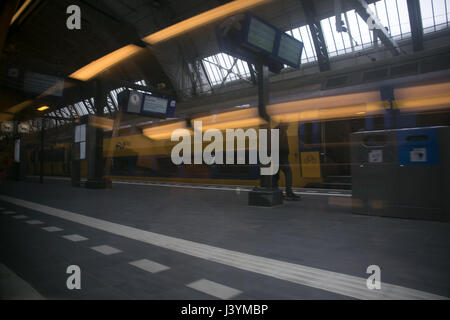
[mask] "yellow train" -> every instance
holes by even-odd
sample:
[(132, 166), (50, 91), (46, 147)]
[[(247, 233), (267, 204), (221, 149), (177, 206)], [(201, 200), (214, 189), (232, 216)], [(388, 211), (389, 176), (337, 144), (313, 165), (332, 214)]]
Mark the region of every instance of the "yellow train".
[[(200, 183), (246, 185), (257, 185), (259, 181), (259, 165), (244, 164), (240, 165), (234, 164), (215, 164), (211, 165), (201, 164), (190, 164), (174, 165), (171, 160), (171, 151), (177, 142), (170, 141), (169, 134), (165, 135), (161, 132), (170, 133), (177, 125), (173, 123), (162, 126), (154, 127), (154, 131), (146, 129), (143, 134), (138, 134), (104, 139), (104, 157), (113, 159), (111, 165), (106, 165), (106, 176), (115, 179), (133, 179)], [(299, 149), (298, 123), (291, 123), (288, 128), (288, 139), (290, 151), (289, 159), (293, 173), (293, 186), (302, 187), (308, 183), (321, 181), (320, 170), (319, 152), (301, 153)], [(304, 157), (309, 155), (309, 162), (301, 165), (300, 156)], [(248, 160), (248, 144), (246, 144), (246, 156)], [(202, 151), (208, 143), (204, 141)], [(226, 139), (224, 139), (224, 151), (226, 148)], [(245, 125), (244, 129), (252, 128)]]
[[(171, 160), (171, 153), (173, 146), (178, 142), (172, 142), (169, 137), (157, 137), (152, 133), (146, 133), (126, 135), (114, 137), (105, 137), (103, 144), (103, 152), (105, 164), (105, 175), (112, 179), (163, 181), (215, 184), (248, 185), (259, 185), (259, 166), (255, 164), (225, 164), (221, 165), (191, 164), (174, 165)], [(299, 148), (298, 123), (291, 123), (288, 128), (288, 139), (290, 151), (289, 158), (293, 174), (293, 186), (302, 187), (310, 182), (321, 182), (319, 152), (300, 152)], [(47, 142), (44, 149), (44, 176), (63, 176), (67, 177), (71, 176), (72, 144), (69, 140), (64, 142), (52, 143)], [(26, 175), (40, 175), (40, 146), (35, 140), (29, 139), (24, 147), (26, 160)], [(81, 160), (80, 165), (82, 178), (87, 178), (87, 160)], [(159, 131), (169, 129), (162, 126), (157, 126)], [(280, 183), (284, 184), (284, 178), (282, 174)], [(248, 149), (245, 154), (248, 160)], [(209, 144), (205, 142), (203, 147)]]
[[(385, 129), (387, 113), (385, 108), (390, 108), (391, 113), (396, 112), (404, 117), (414, 117), (414, 126), (448, 125), (450, 100), (450, 82), (443, 82), (411, 87), (401, 87), (394, 90), (396, 98), (394, 102), (383, 102), (379, 90), (291, 101), (268, 105), (268, 112), (275, 123), (283, 122), (288, 124), (289, 159), (293, 174), (293, 187), (301, 187), (322, 183), (324, 178), (333, 175), (350, 177), (349, 135), (353, 132), (367, 129), (367, 120), (373, 121), (373, 129)], [(103, 151), (105, 162), (105, 176), (114, 179), (125, 179), (171, 181), (195, 183), (244, 185), (257, 185), (259, 181), (259, 167), (255, 165), (239, 165), (173, 164), (170, 157), (172, 148), (177, 142), (170, 142), (171, 133), (177, 129), (191, 129), (186, 120), (173, 120), (135, 131), (122, 130), (105, 132)], [(203, 131), (214, 128), (223, 132), (227, 129), (242, 128), (258, 128), (262, 123), (256, 108), (252, 108), (236, 108), (215, 114), (193, 115), (189, 122), (202, 121)], [(60, 140), (45, 147), (44, 158), (44, 175), (70, 176), (72, 141)], [(39, 174), (39, 143), (31, 139), (27, 151), (27, 174)], [(87, 168), (86, 161), (81, 161), (81, 177), (87, 177)], [(284, 178), (282, 174), (280, 184), (284, 185)]]

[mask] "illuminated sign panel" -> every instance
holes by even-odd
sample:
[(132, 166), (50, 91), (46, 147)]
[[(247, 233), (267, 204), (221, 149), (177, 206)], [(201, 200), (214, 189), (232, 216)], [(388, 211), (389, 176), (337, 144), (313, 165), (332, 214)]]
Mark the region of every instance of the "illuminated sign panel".
[(264, 23), (258, 19), (251, 17), (247, 39), (248, 43), (252, 45), (269, 53), (272, 53), (274, 48), (276, 37), (276, 29)]
[(120, 92), (117, 97), (119, 108), (122, 111), (133, 114), (161, 118), (169, 118), (174, 116), (176, 102), (175, 99), (137, 91), (135, 90), (125, 90)]
[(285, 33), (282, 33), (280, 37), (280, 42), (278, 50), (278, 57), (284, 60), (287, 64), (292, 65), (298, 66), (300, 62), (301, 54), (303, 47), (303, 43), (299, 41)]
[(284, 65), (287, 65), (294, 68), (298, 68), (301, 61), (301, 56), (303, 49), (303, 43), (288, 34), (262, 19), (252, 14), (248, 13), (234, 16), (225, 21), (216, 27), (216, 33), (220, 49), (224, 52), (233, 56), (254, 64), (261, 63), (268, 66), (271, 71), (276, 73), (280, 72)]
[(169, 101), (165, 98), (155, 97), (157, 96), (146, 95), (145, 97), (142, 111), (144, 112), (148, 112), (160, 114), (166, 114)]

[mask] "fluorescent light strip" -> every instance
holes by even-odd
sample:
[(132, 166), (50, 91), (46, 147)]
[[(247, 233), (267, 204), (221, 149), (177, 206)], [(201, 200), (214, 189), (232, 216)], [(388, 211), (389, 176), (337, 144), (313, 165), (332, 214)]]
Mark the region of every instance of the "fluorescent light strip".
[(207, 11), (177, 23), (143, 38), (144, 41), (152, 45), (167, 40), (198, 28), (222, 18), (235, 14), (243, 10), (247, 10), (254, 6), (261, 5), (272, 0), (236, 0), (229, 3)]
[[(152, 34), (142, 40), (152, 45), (165, 41), (213, 22), (217, 20), (250, 8), (273, 0), (236, 0), (226, 4), (202, 13), (175, 24)], [(120, 62), (142, 49), (134, 45), (128, 45), (92, 62), (80, 69), (70, 75), (71, 78), (77, 79), (83, 81), (89, 80), (113, 65)]]
[(92, 62), (80, 69), (70, 75), (71, 78), (77, 79), (82, 81), (86, 81), (94, 77), (105, 70), (135, 54), (143, 48), (131, 44), (126, 46), (112, 52)]
[(10, 26), (15, 22), (26, 8), (31, 4), (32, 0), (27, 0), (19, 9), (14, 15), (10, 22)]

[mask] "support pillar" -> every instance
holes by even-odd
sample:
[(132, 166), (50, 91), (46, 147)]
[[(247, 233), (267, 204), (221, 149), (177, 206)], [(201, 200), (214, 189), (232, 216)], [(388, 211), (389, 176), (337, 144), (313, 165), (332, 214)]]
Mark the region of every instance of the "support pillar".
[[(87, 144), (86, 149), (88, 172), (88, 176), (85, 188), (100, 189), (110, 187), (112, 183), (108, 180), (104, 179), (103, 141), (103, 129), (99, 127), (95, 124), (95, 118), (90, 117), (87, 128)], [(104, 109), (107, 102), (107, 91), (100, 79), (95, 81), (96, 92), (94, 97), (95, 103), (95, 117), (102, 117), (104, 113)]]
[(17, 119), (15, 118), (13, 122), (13, 141), (14, 145), (13, 150), (14, 155), (13, 156), (13, 179), (17, 181), (19, 181), (21, 177), (21, 160), (22, 155), (21, 150), (21, 141), (20, 136), (18, 130), (18, 125), (19, 123)]
[(41, 184), (44, 183), (44, 153), (45, 125), (45, 119), (44, 116), (41, 120), (40, 142), (40, 182)]
[[(272, 176), (260, 175), (260, 186), (255, 188), (249, 192), (249, 205), (269, 207), (282, 204), (283, 202), (283, 195), (280, 189), (272, 187)], [(258, 115), (268, 123), (261, 127), (270, 131), (270, 117), (267, 113), (266, 107), (269, 100), (269, 74), (268, 66), (259, 63), (256, 65), (258, 76)], [(271, 149), (270, 143), (271, 143), (270, 133), (269, 132), (267, 145), (269, 153)]]

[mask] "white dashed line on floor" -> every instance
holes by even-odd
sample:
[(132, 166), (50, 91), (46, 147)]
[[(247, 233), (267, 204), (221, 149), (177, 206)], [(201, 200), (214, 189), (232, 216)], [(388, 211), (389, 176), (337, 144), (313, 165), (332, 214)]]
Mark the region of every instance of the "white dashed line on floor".
[(146, 271), (151, 273), (155, 273), (163, 271), (170, 269), (170, 268), (164, 265), (151, 261), (147, 259), (141, 259), (143, 260), (139, 260), (131, 262), (129, 264)]
[(38, 225), (43, 224), (45, 223), (39, 220), (29, 220), (25, 222), (28, 224), (33, 225)]
[(29, 217), (25, 215), (16, 215), (14, 216), (13, 217), (13, 218), (18, 219), (26, 219)]
[(48, 232), (58, 232), (64, 230), (58, 227), (52, 226), (49, 227), (43, 227), (42, 229)]
[(82, 236), (77, 234), (72, 234), (74, 235), (69, 235), (61, 236), (66, 239), (74, 242), (78, 242), (88, 240), (88, 238)]
[(186, 286), (198, 291), (202, 292), (215, 297), (223, 300), (227, 300), (237, 296), (243, 292), (233, 288), (211, 281), (205, 279), (201, 279), (192, 283), (186, 285)]
[(93, 247), (90, 248), (96, 251), (105, 255), (110, 255), (122, 252), (122, 251), (113, 247), (106, 245), (102, 245)]
[[(145, 243), (206, 260), (286, 281), (359, 299), (429, 299), (436, 300), (449, 298), (431, 293), (383, 282), (380, 290), (367, 290), (367, 278), (355, 276), (283, 261), (270, 258), (222, 248), (152, 232), (73, 212), (3, 195), (0, 195), (0, 200), (6, 201), (14, 205), (19, 206), (86, 226)], [(137, 261), (129, 263), (145, 270), (146, 264), (141, 261)], [(198, 283), (190, 284), (195, 287)]]

